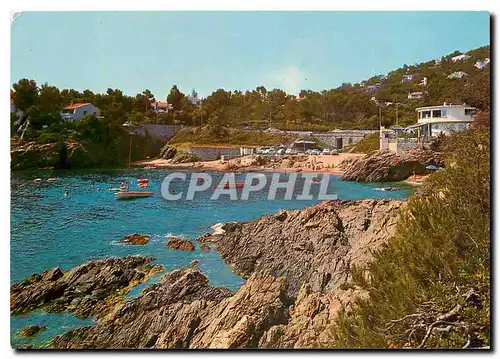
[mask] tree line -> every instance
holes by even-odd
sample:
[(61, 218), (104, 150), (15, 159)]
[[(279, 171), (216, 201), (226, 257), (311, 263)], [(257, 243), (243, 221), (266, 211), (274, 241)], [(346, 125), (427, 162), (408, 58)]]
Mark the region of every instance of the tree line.
[[(439, 65), (434, 61), (402, 67), (383, 76), (379, 75), (357, 84), (345, 83), (336, 88), (322, 91), (303, 90), (297, 95), (288, 94), (280, 89), (266, 89), (263, 85), (248, 91), (217, 89), (205, 98), (198, 100), (195, 91), (189, 97), (180, 90), (177, 85), (173, 85), (166, 99), (159, 99), (148, 89), (133, 96), (124, 95), (121, 90), (109, 88), (105, 93), (95, 93), (89, 90), (59, 89), (46, 83), (39, 87), (33, 79), (22, 79), (13, 85), (13, 101), (16, 107), (24, 111), (24, 118), (29, 120), (34, 130), (61, 123), (60, 110), (71, 103), (91, 102), (101, 110), (101, 115), (109, 122), (119, 124), (127, 122), (142, 123), (180, 124), (194, 126), (206, 124), (228, 127), (247, 127), (310, 130), (354, 129), (377, 129), (380, 123), (386, 127), (397, 124), (405, 126), (416, 122), (415, 107), (440, 104), (444, 102), (461, 103), (467, 100), (464, 89), (476, 83), (489, 81), (490, 73), (489, 65), (481, 70), (474, 67), (474, 63), (489, 56), (489, 46), (467, 52), (472, 56), (469, 60), (454, 62), (450, 60), (457, 52), (444, 56)], [(153, 103), (158, 100), (170, 103), (170, 110), (165, 113), (154, 112)], [(470, 76), (460, 79), (450, 79), (446, 76), (456, 71), (464, 71)], [(423, 98), (409, 101), (408, 94), (412, 92), (423, 92)], [(412, 81), (402, 82), (403, 75), (413, 75)], [(421, 85), (425, 77), (428, 84)]]

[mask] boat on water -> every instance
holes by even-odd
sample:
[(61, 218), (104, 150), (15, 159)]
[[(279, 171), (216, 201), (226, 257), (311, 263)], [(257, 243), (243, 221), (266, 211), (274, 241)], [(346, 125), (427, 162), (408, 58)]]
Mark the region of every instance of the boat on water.
[(120, 200), (131, 199), (140, 198), (144, 198), (152, 196), (154, 192), (150, 191), (120, 191), (114, 193), (116, 199)]

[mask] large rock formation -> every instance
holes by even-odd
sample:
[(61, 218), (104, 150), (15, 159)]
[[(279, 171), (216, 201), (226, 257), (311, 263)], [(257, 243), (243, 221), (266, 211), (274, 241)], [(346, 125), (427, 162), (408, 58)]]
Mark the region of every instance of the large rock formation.
[(98, 325), (76, 329), (54, 339), (51, 346), (55, 348), (149, 348), (154, 347), (161, 342), (161, 347), (182, 348), (189, 346), (191, 339), (201, 320), (205, 316), (223, 299), (231, 295), (230, 291), (224, 288), (214, 288), (209, 285), (208, 279), (195, 268), (184, 268), (167, 273), (160, 282), (145, 289), (140, 296), (125, 303), (104, 321)]
[(397, 154), (393, 152), (380, 150), (360, 158), (352, 160), (345, 168), (345, 173), (341, 176), (341, 180), (349, 181), (372, 182), (381, 182), (400, 181), (406, 179), (414, 173), (419, 174), (423, 174), (427, 173), (425, 167), (430, 164), (438, 166), (442, 166), (444, 162), (443, 154), (429, 150), (415, 149), (402, 154)]
[(328, 201), (303, 210), (281, 211), (274, 215), (264, 216), (258, 221), (227, 226), (224, 235), (217, 241), (217, 248), (221, 255), (237, 274), (247, 279), (254, 271), (270, 275), (286, 277), (289, 283), (288, 293), (294, 297), (303, 283), (309, 283), (314, 291), (335, 289), (348, 278), (350, 264), (366, 262), (370, 256), (369, 251), (375, 249), (392, 235), (396, 221), (395, 213), (404, 202), (391, 200), (365, 200), (361, 201)]
[(124, 258), (109, 258), (101, 260), (90, 261), (64, 272), (58, 267), (30, 276), (22, 282), (15, 284), (11, 287), (11, 314), (25, 313), (40, 307), (46, 312), (54, 312), (69, 311), (80, 317), (86, 317), (94, 315), (103, 316), (133, 286), (144, 281), (150, 276), (163, 270), (163, 266), (150, 264), (152, 257), (132, 256)]
[(332, 341), (332, 328), (339, 309), (363, 293), (348, 284), (350, 266), (367, 264), (372, 258), (371, 252), (389, 239), (394, 232), (398, 210), (405, 202), (390, 200), (365, 200), (361, 201), (329, 201), (304, 210), (282, 211), (249, 223), (233, 223), (224, 227), (225, 233), (218, 237), (217, 246), (223, 257), (235, 271), (249, 279), (233, 296), (228, 289), (211, 287), (206, 277), (195, 267), (176, 270), (165, 275), (160, 282), (145, 289), (140, 296), (120, 305), (97, 325), (73, 330), (55, 339), (50, 346), (57, 348), (306, 348), (328, 346)]

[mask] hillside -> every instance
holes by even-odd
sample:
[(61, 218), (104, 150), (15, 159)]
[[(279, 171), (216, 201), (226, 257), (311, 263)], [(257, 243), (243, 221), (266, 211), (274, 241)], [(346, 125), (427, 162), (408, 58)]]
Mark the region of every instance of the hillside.
[[(182, 124), (190, 126), (209, 125), (234, 128), (250, 126), (262, 129), (270, 127), (295, 130), (368, 129), (376, 129), (379, 125), (379, 107), (382, 114), (382, 125), (389, 126), (396, 124), (396, 112), (398, 112), (398, 124), (405, 126), (416, 122), (415, 107), (440, 104), (444, 102), (455, 103), (469, 102), (464, 90), (474, 84), (489, 83), (490, 75), (490, 63), (485, 64), (483, 68), (474, 67), (475, 63), (490, 57), (490, 45), (467, 51), (469, 58), (453, 62), (452, 58), (459, 52), (446, 55), (439, 59), (402, 67), (383, 75), (375, 76), (359, 83), (345, 83), (339, 87), (318, 92), (304, 89), (298, 94), (289, 94), (279, 89), (269, 90), (262, 86), (244, 92), (221, 89), (214, 90), (207, 98), (199, 101), (196, 92), (188, 96), (181, 92), (177, 85), (173, 85), (166, 99), (169, 105), (168, 112), (155, 112), (153, 105), (158, 99), (147, 89), (134, 96), (128, 96), (118, 89), (109, 89), (103, 94), (95, 93), (87, 89), (82, 92), (72, 89), (59, 89), (46, 83), (39, 87), (34, 80), (22, 79), (13, 85), (12, 104), (25, 112), (24, 120), (30, 120), (30, 129), (36, 132), (60, 122), (59, 110), (70, 103), (91, 102), (99, 108), (103, 117), (112, 123), (121, 124), (128, 121), (135, 123), (148, 123)], [(452, 73), (467, 73), (465, 78), (448, 78)], [(414, 94), (415, 99), (408, 99), (408, 94), (421, 92), (421, 98)], [(10, 122), (15, 122), (14, 115)], [(13, 127), (14, 132), (19, 127)]]

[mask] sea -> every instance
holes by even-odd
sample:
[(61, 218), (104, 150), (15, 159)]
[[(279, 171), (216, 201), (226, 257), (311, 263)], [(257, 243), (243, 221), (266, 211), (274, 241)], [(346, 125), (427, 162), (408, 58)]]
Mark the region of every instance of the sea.
[[(126, 169), (124, 170), (24, 171), (13, 173), (11, 177), (11, 254), (10, 282), (14, 284), (33, 274), (58, 266), (63, 270), (67, 270), (86, 261), (116, 256), (142, 255), (156, 257), (156, 262), (163, 265), (167, 271), (189, 265), (194, 260), (198, 261), (198, 267), (206, 274), (212, 286), (223, 286), (235, 291), (244, 283), (244, 279), (233, 273), (214, 249), (208, 252), (201, 250), (195, 238), (205, 233), (213, 231), (214, 225), (231, 221), (252, 221), (266, 214), (272, 214), (281, 209), (301, 209), (322, 201), (317, 199), (309, 200), (285, 200), (284, 189), (280, 191), (274, 200), (268, 200), (268, 193), (265, 187), (262, 191), (250, 193), (249, 200), (231, 200), (228, 195), (223, 195), (217, 200), (211, 200), (213, 188), (199, 193), (191, 200), (168, 201), (161, 195), (161, 186), (164, 179), (172, 171), (156, 169)], [(37, 348), (43, 348), (56, 336), (74, 328), (94, 324), (94, 318), (80, 319), (68, 313), (54, 314), (38, 310), (27, 314), (11, 316), (11, 347), (22, 348), (28, 345)], [(412, 193), (412, 188), (398, 184), (363, 183), (339, 181), (339, 176), (331, 175), (329, 179), (328, 194), (337, 194), (340, 200), (375, 198), (405, 199)], [(149, 190), (154, 192), (152, 197), (126, 201), (116, 200), (113, 191), (109, 190), (123, 182), (130, 183), (130, 189), (138, 190), (137, 179), (141, 177), (149, 179)], [(187, 252), (171, 249), (164, 244), (173, 236), (181, 236), (192, 240), (196, 247), (195, 251)], [(123, 237), (132, 233), (151, 234), (150, 242), (145, 245), (127, 245), (120, 242)], [(26, 325), (46, 325), (46, 330), (30, 338), (21, 337), (17, 334)], [(130, 291), (127, 298), (139, 295), (142, 289), (160, 279), (160, 274)], [(178, 193), (186, 193), (189, 181), (173, 181), (170, 187)], [(215, 185), (223, 177), (222, 173), (211, 173)], [(400, 191), (381, 191), (375, 189), (398, 186)], [(298, 195), (303, 189), (299, 180), (294, 191)], [(311, 185), (311, 192), (314, 196), (319, 190), (319, 186)], [(245, 174), (236, 174), (236, 181), (243, 182)], [(280, 181), (286, 181), (289, 174), (280, 174)], [(272, 173), (264, 173), (270, 183)]]

